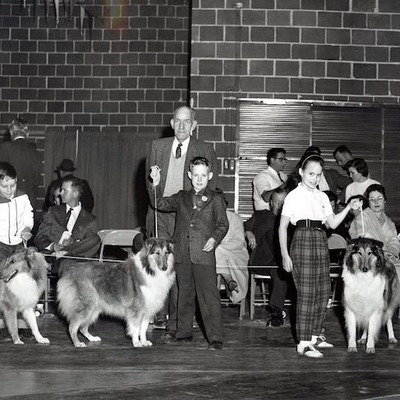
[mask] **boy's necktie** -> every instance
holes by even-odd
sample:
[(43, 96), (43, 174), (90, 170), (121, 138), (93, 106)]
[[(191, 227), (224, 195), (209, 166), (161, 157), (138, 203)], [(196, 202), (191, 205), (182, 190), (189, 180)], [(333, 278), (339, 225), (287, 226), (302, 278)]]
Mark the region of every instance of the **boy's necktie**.
[(176, 150), (176, 157), (177, 159), (181, 157), (182, 153), (181, 149), (182, 145), (182, 143), (179, 143)]

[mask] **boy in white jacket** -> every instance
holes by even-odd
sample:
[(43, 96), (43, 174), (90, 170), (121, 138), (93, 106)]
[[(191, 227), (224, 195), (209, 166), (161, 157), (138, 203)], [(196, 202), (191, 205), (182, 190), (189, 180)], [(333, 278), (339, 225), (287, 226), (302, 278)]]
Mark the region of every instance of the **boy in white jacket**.
[(33, 214), (33, 210), (28, 195), (17, 189), (17, 174), (15, 168), (7, 162), (0, 162), (0, 261), (10, 256), (17, 250), (21, 249), (32, 236), (31, 231), (34, 223)]

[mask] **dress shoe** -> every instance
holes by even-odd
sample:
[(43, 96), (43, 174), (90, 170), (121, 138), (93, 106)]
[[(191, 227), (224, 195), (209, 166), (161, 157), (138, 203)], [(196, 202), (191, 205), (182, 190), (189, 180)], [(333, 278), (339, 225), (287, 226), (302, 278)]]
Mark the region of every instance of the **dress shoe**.
[(188, 336), (190, 337), (179, 338), (175, 338), (175, 342), (180, 343), (192, 342), (193, 340), (193, 336)]
[(175, 341), (175, 333), (173, 332), (165, 332), (161, 337), (161, 342), (164, 344), (168, 344)]
[(211, 350), (221, 350), (223, 346), (223, 343), (219, 341), (213, 341), (209, 344), (208, 349)]

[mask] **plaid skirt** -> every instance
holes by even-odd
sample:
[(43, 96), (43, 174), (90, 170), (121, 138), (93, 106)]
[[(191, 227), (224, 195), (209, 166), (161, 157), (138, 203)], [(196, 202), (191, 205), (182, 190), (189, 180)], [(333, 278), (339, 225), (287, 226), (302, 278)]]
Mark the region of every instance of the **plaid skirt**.
[(319, 228), (298, 228), (295, 232), (291, 245), (290, 254), (293, 264), (293, 271), (292, 273), (297, 292), (296, 321), (297, 336), (299, 340), (309, 341), (312, 335), (320, 335), (330, 294), (330, 261), (326, 235), (325, 231)]

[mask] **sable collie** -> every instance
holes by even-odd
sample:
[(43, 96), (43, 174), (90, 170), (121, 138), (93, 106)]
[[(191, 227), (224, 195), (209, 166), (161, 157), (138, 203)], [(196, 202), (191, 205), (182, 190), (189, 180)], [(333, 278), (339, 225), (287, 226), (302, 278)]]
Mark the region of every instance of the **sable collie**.
[(17, 312), (20, 312), (38, 343), (49, 344), (49, 339), (43, 337), (40, 333), (38, 329), (35, 313), (35, 308), (41, 295), (45, 289), (47, 282), (47, 271), (51, 268), (42, 255), (33, 248), (29, 248), (15, 253), (10, 257), (2, 261), (0, 265), (0, 310), (3, 314), (5, 322), (14, 344), (23, 344), (18, 334)]
[(90, 341), (101, 341), (100, 337), (92, 336), (88, 330), (89, 326), (95, 322), (101, 313), (111, 316), (125, 319), (127, 326), (127, 334), (132, 337), (133, 347), (144, 347), (153, 345), (146, 337), (146, 333), (150, 320), (162, 307), (175, 280), (173, 246), (171, 240), (159, 239), (148, 239), (141, 250), (135, 255), (122, 263), (99, 263), (93, 262), (79, 263), (69, 266), (65, 266), (57, 286), (59, 310), (69, 323), (69, 333), (75, 347), (83, 347), (87, 345), (79, 340), (77, 334), (79, 330), (82, 335)]
[(375, 353), (375, 343), (382, 325), (387, 324), (389, 343), (396, 343), (397, 341), (394, 335), (392, 320), (393, 313), (400, 304), (400, 285), (395, 267), (391, 261), (385, 259), (382, 247), (382, 242), (373, 239), (359, 238), (351, 241), (346, 251), (344, 259), (342, 276), (344, 283), (344, 300), (345, 316), (348, 339), (348, 352), (357, 352), (356, 335), (357, 326), (365, 330), (358, 342), (366, 345), (366, 353)]

